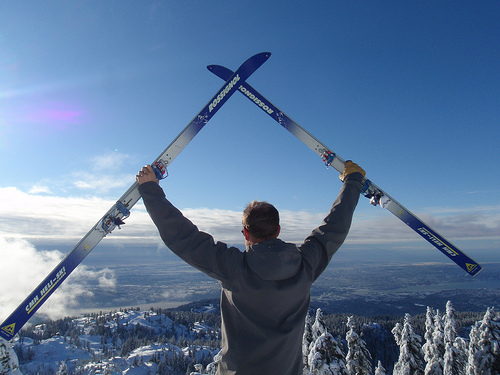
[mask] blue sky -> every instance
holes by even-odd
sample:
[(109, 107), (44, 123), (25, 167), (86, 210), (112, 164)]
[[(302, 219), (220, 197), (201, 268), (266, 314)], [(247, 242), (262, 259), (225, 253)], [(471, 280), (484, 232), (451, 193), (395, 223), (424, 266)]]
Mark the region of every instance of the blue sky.
[[(379, 1), (251, 1), (172, 1), (4, 1), (0, 3), (0, 236), (11, 245), (22, 243), (22, 248), (57, 249), (66, 254), (129, 186), (139, 168), (155, 159), (224, 83), (205, 69), (208, 64), (219, 64), (234, 69), (256, 52), (271, 51), (271, 57), (247, 82), (344, 159), (352, 159), (365, 168), (368, 177), (480, 263), (492, 260), (478, 250), (497, 252), (500, 242), (499, 68), (500, 3), (496, 1), (445, 1), (423, 2)], [(329, 209), (341, 185), (334, 169), (327, 170), (314, 153), (236, 93), (169, 167), (169, 178), (162, 183), (170, 199), (219, 240), (238, 243), (241, 211), (248, 201), (258, 199), (271, 201), (283, 212), (284, 240), (301, 241)], [(360, 198), (349, 245), (361, 249), (388, 247), (435, 250), (383, 209), (371, 207), (366, 199)], [(159, 241), (142, 206), (138, 205), (123, 230), (106, 238), (105, 242), (154, 246)], [(6, 244), (3, 260), (14, 254)]]

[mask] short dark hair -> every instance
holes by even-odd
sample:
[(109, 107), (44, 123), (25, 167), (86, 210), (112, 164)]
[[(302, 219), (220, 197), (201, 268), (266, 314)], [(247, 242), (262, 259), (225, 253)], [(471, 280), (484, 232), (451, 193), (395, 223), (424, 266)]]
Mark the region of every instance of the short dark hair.
[(243, 227), (257, 238), (262, 239), (268, 239), (275, 238), (279, 228), (279, 212), (273, 205), (267, 202), (254, 200), (248, 204), (243, 212), (243, 216), (242, 221)]

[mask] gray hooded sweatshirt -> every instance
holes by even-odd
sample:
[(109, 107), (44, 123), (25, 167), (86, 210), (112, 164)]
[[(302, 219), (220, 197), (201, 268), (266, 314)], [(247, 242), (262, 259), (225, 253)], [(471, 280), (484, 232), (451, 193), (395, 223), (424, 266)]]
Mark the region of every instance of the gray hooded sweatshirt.
[(309, 306), (311, 285), (325, 269), (333, 255), (344, 241), (348, 233), (361, 188), (362, 175), (358, 172), (348, 175), (336, 200), (322, 224), (312, 232), (300, 246), (274, 239), (252, 245), (243, 252), (236, 248), (214, 240), (209, 234), (202, 232), (166, 199), (164, 192), (155, 182), (148, 182), (138, 186), (144, 203), (164, 242), (175, 254), (194, 267), (219, 281), (222, 287), (221, 298), (222, 336), (222, 357), (217, 374), (232, 375), (302, 375), (302, 340), (305, 319)]

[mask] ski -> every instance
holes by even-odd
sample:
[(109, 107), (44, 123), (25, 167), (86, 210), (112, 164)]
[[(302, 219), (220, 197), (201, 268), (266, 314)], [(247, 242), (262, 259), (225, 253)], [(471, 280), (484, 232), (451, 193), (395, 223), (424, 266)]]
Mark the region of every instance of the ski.
[[(80, 241), (73, 249), (33, 291), (19, 306), (0, 326), (0, 335), (9, 341), (15, 335), (90, 252), (105, 236), (109, 234), (118, 226), (124, 224), (124, 220), (130, 215), (130, 210), (140, 198), (140, 194), (138, 190), (138, 183), (134, 182), (131, 186), (96, 224)], [(222, 87), (207, 104), (155, 160), (152, 165), (159, 180), (167, 176), (167, 168), (172, 162), (237, 89), (239, 84), (249, 77), (255, 71), (270, 57), (270, 53), (264, 52), (255, 55), (246, 60), (235, 73), (230, 75)]]
[[(363, 182), (363, 187), (362, 194), (366, 197), (370, 199), (370, 203), (375, 206), (379, 205), (388, 210), (401, 220), (417, 233), (468, 273), (473, 276), (477, 274), (482, 268), (481, 266), (434, 230), (392, 197), (375, 184), (366, 178)], [(246, 82), (241, 82), (237, 88), (245, 97), (251, 101), (287, 130), (294, 135), (322, 158), (327, 166), (331, 166), (340, 173), (343, 171), (345, 160), (332, 151), (284, 113), (270, 102)], [(218, 65), (211, 65), (207, 67), (212, 73), (225, 80), (234, 73), (229, 69)]]

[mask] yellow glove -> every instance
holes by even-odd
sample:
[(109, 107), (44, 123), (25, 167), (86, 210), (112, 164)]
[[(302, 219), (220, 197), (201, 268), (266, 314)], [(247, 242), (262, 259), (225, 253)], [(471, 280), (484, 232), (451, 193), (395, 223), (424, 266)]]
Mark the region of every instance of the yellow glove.
[(349, 174), (350, 174), (358, 172), (362, 174), (364, 179), (366, 172), (359, 166), (355, 163), (349, 160), (347, 161), (346, 161), (344, 165), (344, 169), (342, 173), (339, 177), (343, 183), (345, 179)]

